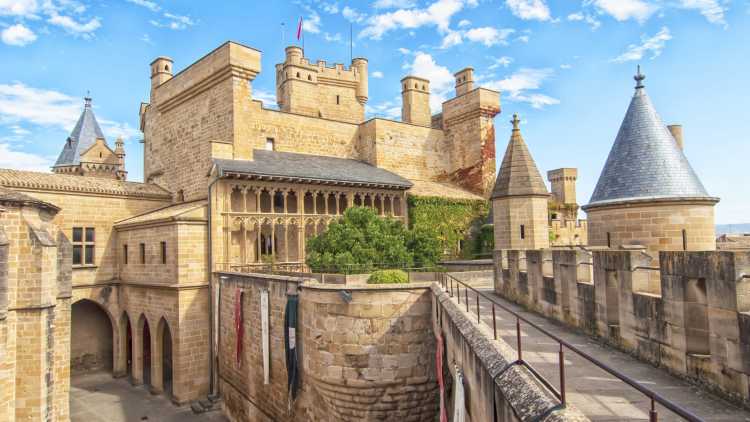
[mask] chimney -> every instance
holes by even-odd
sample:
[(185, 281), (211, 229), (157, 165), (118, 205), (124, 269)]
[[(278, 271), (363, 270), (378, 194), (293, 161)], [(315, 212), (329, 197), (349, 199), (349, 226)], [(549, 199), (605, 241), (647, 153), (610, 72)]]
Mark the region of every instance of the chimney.
[(474, 88), (473, 74), (474, 68), (468, 67), (461, 70), (454, 74), (455, 78), (455, 86), (456, 96), (460, 96), (464, 94), (473, 90)]
[(682, 150), (684, 150), (684, 146), (683, 133), (682, 125), (676, 124), (672, 125), (667, 125), (668, 129), (675, 140), (678, 146)]

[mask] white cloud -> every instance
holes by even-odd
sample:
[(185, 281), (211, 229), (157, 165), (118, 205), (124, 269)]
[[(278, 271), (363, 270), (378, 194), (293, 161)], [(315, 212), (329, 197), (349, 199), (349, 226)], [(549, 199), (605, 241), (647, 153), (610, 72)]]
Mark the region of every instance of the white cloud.
[(38, 12), (39, 8), (38, 2), (35, 0), (0, 0), (0, 16), (4, 16), (33, 17)]
[(720, 4), (718, 0), (680, 0), (679, 5), (680, 8), (687, 9), (698, 10), (710, 23), (719, 24), (726, 26), (726, 23), (724, 15), (727, 9), (727, 8)]
[(506, 0), (506, 4), (513, 14), (517, 17), (524, 20), (535, 20), (546, 21), (551, 19), (550, 10), (544, 0)]
[(593, 16), (587, 13), (578, 12), (567, 15), (567, 20), (572, 21), (582, 21), (586, 23), (590, 26), (592, 30), (596, 30), (601, 26), (601, 22)]
[(559, 67), (564, 70), (571, 69), (573, 66), (569, 64), (565, 63), (567, 64), (561, 64)]
[(4, 143), (0, 143), (0, 168), (7, 168), (19, 170), (49, 172), (50, 168), (54, 163), (52, 157), (45, 157), (31, 153), (13, 150), (10, 145)]
[(458, 26), (459, 28), (463, 28), (469, 26), (471, 23), (472, 22), (466, 19), (461, 19), (463, 20), (459, 21)]
[(381, 9), (396, 8), (396, 7), (405, 9), (412, 8), (416, 6), (416, 2), (412, 0), (377, 0), (372, 6), (377, 9)]
[(154, 12), (156, 12), (160, 10), (160, 6), (156, 3), (154, 1), (146, 0), (125, 0), (136, 5), (144, 7)]
[(24, 46), (34, 42), (37, 38), (36, 34), (31, 30), (22, 24), (16, 24), (4, 29), (0, 35), (0, 39), (6, 44), (14, 46)]
[[(0, 124), (9, 125), (16, 135), (20, 135), (19, 130), (24, 131), (20, 126), (21, 123), (43, 126), (54, 127), (67, 132), (71, 130), (79, 118), (83, 104), (82, 99), (73, 97), (56, 91), (31, 87), (19, 82), (15, 82), (11, 84), (0, 84)], [(140, 131), (132, 127), (127, 123), (118, 122), (99, 117), (98, 120), (106, 136), (113, 139), (119, 136), (126, 140), (140, 136)]]
[(382, 79), (384, 76), (383, 72), (379, 71), (373, 71), (370, 76), (377, 79)]
[(342, 16), (351, 22), (359, 23), (366, 19), (367, 15), (359, 12), (354, 9), (349, 7), (350, 6), (345, 6), (342, 10)]
[(641, 23), (646, 21), (658, 8), (656, 5), (642, 0), (585, 0), (584, 5), (593, 4), (599, 12), (607, 14), (619, 21), (625, 21), (630, 19), (634, 19)]
[(525, 43), (528, 43), (530, 38), (528, 35), (524, 35), (517, 37), (516, 40), (517, 41)]
[(102, 26), (99, 18), (93, 18), (86, 22), (79, 22), (69, 16), (53, 13), (46, 22), (61, 27), (69, 33), (73, 35), (80, 36), (87, 39), (93, 37), (95, 31)]
[(154, 43), (153, 42), (148, 34), (144, 34), (140, 39), (142, 41), (150, 45), (154, 45)]
[(494, 70), (499, 68), (501, 67), (506, 68), (515, 60), (512, 58), (507, 56), (503, 56), (498, 58), (493, 58), (493, 64), (489, 66), (489, 70)]
[(407, 55), (411, 53), (411, 50), (401, 47), (397, 50), (402, 54)]
[(302, 27), (303, 31), (316, 34), (320, 32), (320, 28), (321, 20), (320, 16), (314, 11), (311, 12), (307, 19), (303, 19)]
[(342, 37), (340, 33), (333, 34), (333, 35), (326, 32), (324, 33), (323, 34), (323, 38), (328, 42), (342, 42)]
[(465, 32), (464, 36), (468, 39), (474, 42), (482, 42), (485, 46), (490, 47), (497, 44), (507, 45), (507, 37), (516, 31), (512, 29), (499, 29), (492, 27), (483, 27), (479, 28), (473, 28)]
[(550, 96), (536, 92), (526, 92), (539, 90), (542, 86), (543, 82), (551, 77), (554, 73), (552, 69), (548, 68), (522, 68), (503, 80), (490, 81), (482, 85), (488, 88), (497, 90), (505, 94), (508, 101), (523, 102), (528, 103), (534, 108), (540, 109), (545, 106), (559, 104), (559, 100)]
[(252, 92), (253, 99), (262, 101), (265, 108), (270, 108), (276, 109), (278, 108), (276, 96), (274, 93), (260, 89), (254, 89)]
[(323, 3), (322, 8), (326, 13), (333, 14), (337, 14), (339, 11), (338, 4), (334, 3)]
[(416, 52), (413, 62), (405, 65), (410, 75), (421, 77), (430, 81), (430, 88), (431, 92), (430, 99), (430, 105), (433, 113), (441, 111), (442, 103), (448, 99), (455, 82), (454, 77), (447, 67), (437, 64), (434, 59), (430, 54), (422, 52)]
[(166, 22), (154, 20), (149, 21), (153, 26), (161, 28), (167, 28), (173, 30), (183, 30), (190, 26), (194, 26), (195, 22), (193, 19), (188, 16), (178, 15), (166, 12), (162, 16), (168, 20)]
[(442, 41), (441, 48), (445, 49), (461, 44), (463, 40), (461, 32), (457, 31), (449, 31), (445, 36)]
[(448, 31), (452, 17), (466, 6), (472, 6), (477, 3), (472, 0), (437, 0), (426, 8), (400, 9), (386, 13), (372, 16), (367, 21), (367, 26), (359, 33), (359, 37), (364, 37), (374, 39), (381, 39), (385, 33), (398, 29), (414, 29), (426, 26), (436, 26), (439, 32), (444, 33)]
[(630, 61), (641, 60), (649, 51), (651, 55), (651, 59), (658, 57), (661, 53), (667, 41), (672, 39), (669, 29), (666, 27), (662, 27), (658, 33), (651, 37), (644, 35), (641, 38), (641, 44), (632, 44), (628, 46), (626, 51), (619, 56), (611, 60), (612, 62), (621, 63)]
[(385, 101), (378, 104), (366, 104), (365, 109), (368, 118), (377, 117), (382, 117), (387, 119), (398, 120), (401, 116), (401, 97), (397, 97), (390, 101)]

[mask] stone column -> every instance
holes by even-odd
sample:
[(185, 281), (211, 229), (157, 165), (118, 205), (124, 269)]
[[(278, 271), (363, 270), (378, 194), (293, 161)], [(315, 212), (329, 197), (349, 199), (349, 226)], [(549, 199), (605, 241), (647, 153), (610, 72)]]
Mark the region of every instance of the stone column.
[(242, 196), (242, 206), (241, 208), (243, 212), (247, 212), (247, 188), (248, 187), (244, 186), (241, 188)]
[(262, 221), (257, 222), (257, 237), (256, 235), (257, 243), (257, 251), (256, 262), (258, 263), (262, 262), (261, 258), (262, 250)]

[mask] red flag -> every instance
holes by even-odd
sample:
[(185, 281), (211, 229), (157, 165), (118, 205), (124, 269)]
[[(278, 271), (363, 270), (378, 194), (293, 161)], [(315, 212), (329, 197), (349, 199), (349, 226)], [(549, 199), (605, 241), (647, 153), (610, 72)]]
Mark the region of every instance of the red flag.
[(241, 367), (242, 345), (244, 335), (243, 312), (242, 303), (243, 294), (240, 289), (236, 289), (235, 296), (235, 320), (236, 342), (236, 360), (238, 367)]
[(300, 39), (302, 34), (302, 30), (303, 20), (301, 16), (298, 24), (297, 37), (298, 42)]

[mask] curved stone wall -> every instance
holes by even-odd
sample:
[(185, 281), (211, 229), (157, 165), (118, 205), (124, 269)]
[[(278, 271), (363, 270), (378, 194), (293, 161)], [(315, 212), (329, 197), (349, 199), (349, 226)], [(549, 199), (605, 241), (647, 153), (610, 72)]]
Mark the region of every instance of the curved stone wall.
[(347, 286), (346, 291), (352, 294), (348, 304), (341, 295), (341, 287), (308, 283), (301, 285), (300, 302), (303, 381), (314, 396), (313, 405), (309, 411), (319, 420), (361, 421), (366, 420), (393, 420), (434, 421), (437, 413), (438, 400), (435, 370), (435, 342), (431, 326), (431, 293), (426, 283), (404, 286)]

